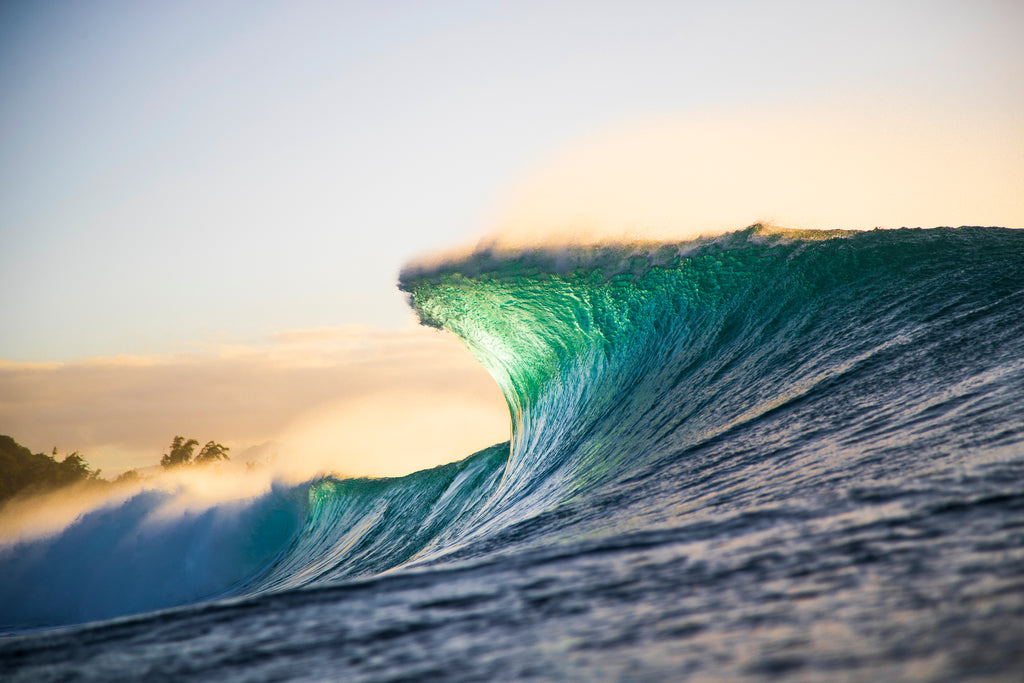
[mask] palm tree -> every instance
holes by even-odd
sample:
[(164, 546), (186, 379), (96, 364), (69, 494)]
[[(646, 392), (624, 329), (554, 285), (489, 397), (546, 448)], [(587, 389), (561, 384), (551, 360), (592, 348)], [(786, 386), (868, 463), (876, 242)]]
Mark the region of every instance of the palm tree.
[(209, 441), (203, 447), (195, 459), (195, 464), (202, 464), (209, 463), (221, 460), (228, 460), (229, 456), (225, 452), (231, 449), (213, 441)]
[(191, 464), (193, 450), (198, 445), (198, 441), (191, 439), (186, 440), (181, 436), (175, 436), (172, 443), (169, 454), (164, 454), (161, 460), (161, 466), (166, 469)]

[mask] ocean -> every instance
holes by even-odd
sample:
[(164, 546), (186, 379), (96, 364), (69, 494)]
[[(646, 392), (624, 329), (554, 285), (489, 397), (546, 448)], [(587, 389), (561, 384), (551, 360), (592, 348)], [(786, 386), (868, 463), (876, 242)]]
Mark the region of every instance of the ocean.
[(0, 547), (0, 678), (6, 681), (214, 680), (225, 681), (316, 680), (1024, 680), (1024, 231), (982, 227), (804, 232), (753, 227), (712, 238), (675, 243), (480, 251), (435, 265), (408, 267), (398, 283), (425, 324), (453, 331), (493, 376), (508, 402), (512, 439), (453, 463), (392, 480), (324, 477), (144, 525), (169, 494), (150, 490), (88, 513), (54, 535)]

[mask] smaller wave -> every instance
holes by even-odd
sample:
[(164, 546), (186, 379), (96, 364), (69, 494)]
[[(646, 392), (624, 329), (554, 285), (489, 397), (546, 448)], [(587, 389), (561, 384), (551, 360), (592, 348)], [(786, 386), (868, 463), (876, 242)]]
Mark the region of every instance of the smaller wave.
[(497, 486), (509, 458), (509, 442), (487, 448), (460, 461), (413, 473), (404, 477), (376, 479), (339, 479), (329, 476), (308, 485), (308, 513), (306, 523), (274, 565), (250, 585), (249, 590), (278, 590), (325, 583), (343, 578), (378, 574), (410, 562), (426, 559), (433, 553), (448, 550), (487, 522), (487, 502)]
[[(235, 491), (222, 474), (198, 472), (165, 477), (91, 507), (58, 528), (0, 544), (0, 634), (111, 618), (228, 597), (319, 585), (340, 579), (380, 573), (450, 547), (485, 520), (487, 500), (496, 488), (508, 460), (509, 445), (506, 441), (456, 462), (396, 478), (346, 479), (323, 476), (295, 485), (276, 482), (254, 495), (251, 481), (248, 496)], [(220, 491), (209, 493), (220, 482)]]
[(180, 492), (148, 489), (85, 513), (57, 533), (0, 547), (0, 629), (9, 630), (77, 623), (165, 608), (231, 594), (272, 562), (300, 529), (306, 517), (306, 487), (277, 485), (257, 497), (189, 508), (181, 506)]

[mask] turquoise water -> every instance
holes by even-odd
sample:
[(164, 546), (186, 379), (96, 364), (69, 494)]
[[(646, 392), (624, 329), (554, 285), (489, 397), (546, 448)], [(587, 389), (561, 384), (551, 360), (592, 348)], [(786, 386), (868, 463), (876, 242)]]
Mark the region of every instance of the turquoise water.
[[(27, 680), (74, 671), (93, 679), (150, 674), (227, 678), (675, 679), (681, 677), (860, 679), (1019, 679), (1024, 654), (1024, 232), (991, 228), (805, 233), (754, 228), (696, 242), (475, 254), (460, 261), (403, 271), (400, 284), (424, 323), (454, 331), (494, 377), (509, 403), (513, 439), (455, 463), (394, 480), (318, 480), (176, 521), (140, 540), (138, 521), (159, 502), (141, 497), (87, 516), (54, 538), (0, 550), (0, 621), (11, 635), (0, 641), (0, 672)], [(96, 569), (86, 591), (67, 579), (70, 563)], [(78, 627), (19, 632), (82, 622)]]

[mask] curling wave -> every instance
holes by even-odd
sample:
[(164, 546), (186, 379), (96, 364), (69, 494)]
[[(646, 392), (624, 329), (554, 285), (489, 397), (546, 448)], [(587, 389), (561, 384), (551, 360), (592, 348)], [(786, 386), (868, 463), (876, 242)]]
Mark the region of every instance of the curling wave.
[[(509, 405), (513, 439), (452, 464), (394, 479), (323, 479), (273, 490), (256, 499), (154, 522), (151, 516), (164, 501), (150, 491), (86, 515), (56, 536), (0, 548), (0, 623), (10, 630), (91, 620), (230, 596), (254, 596), (438, 566), (482, 566), (499, 558), (583, 557), (599, 549), (748, 539), (780, 520), (791, 526), (773, 532), (788, 550), (781, 566), (798, 557), (821, 585), (844, 585), (831, 572), (850, 566), (844, 547), (807, 545), (816, 529), (848, 530), (857, 520), (909, 526), (952, 539), (959, 533), (943, 523), (943, 505), (982, 506), (1019, 521), (1024, 462), (1024, 232), (994, 228), (837, 232), (780, 231), (756, 226), (719, 237), (681, 243), (478, 253), (436, 266), (407, 268), (399, 281), (423, 323), (453, 331), (494, 377)], [(974, 549), (958, 558), (964, 565), (1001, 567), (1024, 550), (980, 522), (965, 532)], [(933, 576), (927, 590), (956, 590), (947, 574)], [(889, 609), (881, 603), (859, 605), (864, 611)], [(1006, 617), (1021, 609), (1019, 592)], [(1010, 590), (997, 579), (986, 590)]]

